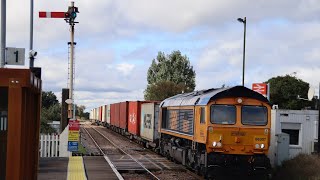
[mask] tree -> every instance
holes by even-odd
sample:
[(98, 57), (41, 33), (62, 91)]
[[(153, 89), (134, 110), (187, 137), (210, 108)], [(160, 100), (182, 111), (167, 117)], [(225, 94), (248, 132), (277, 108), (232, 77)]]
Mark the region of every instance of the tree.
[(42, 107), (45, 108), (49, 108), (51, 106), (59, 103), (56, 96), (52, 91), (47, 91), (49, 92), (42, 91)]
[(151, 84), (149, 87), (148, 85), (149, 91), (146, 95), (145, 93), (145, 99), (152, 100), (160, 101), (172, 96), (177, 95), (175, 94), (181, 93), (186, 89), (184, 84), (175, 84), (174, 82), (170, 81), (161, 81), (155, 84)]
[[(153, 59), (152, 63), (148, 70), (147, 79), (148, 83), (147, 88), (144, 92), (145, 100), (162, 100), (173, 95), (183, 92), (190, 92), (194, 91), (195, 87), (195, 76), (196, 74), (191, 65), (189, 59), (186, 55), (182, 56), (180, 51), (174, 51), (170, 54), (166, 56), (163, 52), (159, 52), (156, 59)], [(163, 84), (166, 87), (162, 87)]]
[(82, 117), (86, 117), (85, 116), (84, 110), (87, 108), (83, 105), (78, 105), (80, 106), (76, 105), (76, 113), (75, 111), (76, 116), (79, 116), (80, 120)]
[(52, 91), (48, 91), (48, 92), (43, 91), (42, 94), (42, 104), (40, 120), (41, 120), (40, 128), (40, 132), (43, 133), (53, 133), (56, 131), (47, 123), (54, 121), (60, 121), (61, 117), (61, 106), (58, 101), (56, 96)]
[(307, 98), (308, 88), (309, 90), (309, 84), (300, 79), (299, 79), (293, 75), (286, 75), (284, 76), (280, 76), (274, 77), (268, 80), (267, 83), (270, 83), (270, 100), (272, 104), (276, 104), (282, 109), (290, 109), (297, 110), (304, 109), (307, 107), (312, 107), (313, 109), (313, 102), (297, 99), (298, 94), (301, 97)]

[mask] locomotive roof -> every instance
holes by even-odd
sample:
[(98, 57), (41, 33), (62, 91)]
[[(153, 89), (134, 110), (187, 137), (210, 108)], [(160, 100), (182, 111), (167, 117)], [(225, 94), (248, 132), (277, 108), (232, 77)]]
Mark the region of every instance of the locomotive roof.
[(188, 106), (203, 105), (207, 105), (210, 100), (215, 100), (220, 98), (235, 97), (244, 97), (256, 99), (264, 102), (269, 103), (268, 99), (259, 93), (256, 92), (243, 86), (236, 86), (232, 87), (223, 88), (213, 89), (215, 88), (205, 90), (197, 91), (192, 92), (188, 93), (179, 94), (172, 97), (166, 99), (162, 101), (160, 105), (161, 107), (178, 106)]

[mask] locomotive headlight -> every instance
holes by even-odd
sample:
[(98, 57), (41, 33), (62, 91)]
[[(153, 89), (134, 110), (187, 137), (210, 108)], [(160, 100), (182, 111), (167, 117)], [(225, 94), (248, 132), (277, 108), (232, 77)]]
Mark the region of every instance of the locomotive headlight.
[(261, 149), (262, 149), (266, 146), (263, 144), (260, 145)]
[(259, 149), (260, 145), (258, 144), (256, 144), (255, 147), (257, 149)]
[(217, 146), (217, 142), (215, 140), (212, 145), (214, 146), (212, 147), (216, 147)]

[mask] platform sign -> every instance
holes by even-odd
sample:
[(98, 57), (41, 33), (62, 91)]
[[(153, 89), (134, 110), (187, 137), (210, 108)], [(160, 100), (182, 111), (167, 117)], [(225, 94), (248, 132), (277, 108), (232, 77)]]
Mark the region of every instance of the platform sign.
[(21, 48), (7, 47), (6, 50), (6, 64), (9, 65), (24, 65), (25, 63), (25, 48)]
[(257, 92), (261, 94), (266, 97), (267, 97), (267, 92), (268, 94), (267, 89), (268, 91), (268, 85), (264, 83), (253, 83), (252, 86), (252, 90)]
[(80, 122), (77, 120), (69, 120), (69, 130), (75, 131), (79, 131), (80, 129)]
[(76, 141), (69, 141), (68, 144), (68, 151), (78, 151), (78, 142)]
[(79, 131), (70, 131), (69, 129), (68, 137), (68, 141), (79, 141)]
[(70, 121), (69, 119), (69, 124), (68, 141), (68, 151), (78, 151), (79, 132), (80, 128), (80, 122), (77, 120), (71, 119)]

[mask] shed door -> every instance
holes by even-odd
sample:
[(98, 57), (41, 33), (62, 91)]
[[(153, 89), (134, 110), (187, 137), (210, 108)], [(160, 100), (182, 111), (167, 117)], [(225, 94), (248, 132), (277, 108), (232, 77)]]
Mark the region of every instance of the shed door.
[(207, 128), (206, 121), (207, 121), (206, 116), (206, 108), (205, 106), (201, 107), (200, 106), (196, 106), (195, 109), (195, 137), (195, 141), (202, 143), (206, 143)]
[(0, 87), (0, 130), (0, 180), (5, 180), (6, 172), (6, 157), (7, 139), (8, 119), (7, 120), (8, 108), (8, 88), (6, 87)]

